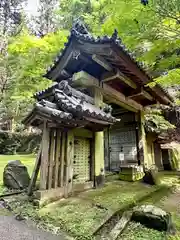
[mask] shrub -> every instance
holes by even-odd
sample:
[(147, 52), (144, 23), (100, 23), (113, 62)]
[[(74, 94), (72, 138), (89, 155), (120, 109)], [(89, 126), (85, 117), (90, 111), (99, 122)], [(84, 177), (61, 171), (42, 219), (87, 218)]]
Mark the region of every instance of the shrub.
[(16, 154), (16, 152), (25, 153), (30, 153), (37, 152), (37, 149), (38, 151), (41, 140), (41, 134), (37, 133), (30, 133), (30, 134), (25, 132), (23, 133), (16, 132), (14, 133), (6, 131), (0, 131), (0, 154)]

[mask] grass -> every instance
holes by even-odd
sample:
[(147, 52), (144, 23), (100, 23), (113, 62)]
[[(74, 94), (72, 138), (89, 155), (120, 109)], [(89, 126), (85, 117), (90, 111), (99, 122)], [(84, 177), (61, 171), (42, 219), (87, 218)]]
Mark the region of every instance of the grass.
[(50, 204), (40, 210), (39, 214), (44, 217), (44, 216), (50, 219), (57, 225), (57, 223), (65, 230), (72, 234), (74, 236), (79, 237), (78, 239), (83, 236), (91, 236), (104, 219), (106, 219), (118, 210), (123, 209), (130, 205), (134, 203), (143, 197), (157, 190), (157, 187), (149, 187), (146, 185), (137, 182), (131, 183), (120, 181), (115, 181), (107, 184), (104, 188), (84, 192), (80, 194), (76, 197), (70, 198), (66, 200), (62, 200), (52, 204)]
[(13, 160), (20, 160), (27, 168), (30, 175), (31, 177), (31, 173), (32, 173), (35, 162), (35, 156), (32, 154), (28, 155), (0, 155), (0, 193), (1, 195), (4, 191), (3, 180), (3, 174), (4, 168), (8, 162), (8, 161)]
[(151, 196), (144, 200), (141, 204), (151, 204), (161, 208), (165, 210), (166, 211), (171, 213), (173, 222), (175, 225), (176, 231), (176, 235), (174, 236), (167, 236), (165, 233), (161, 232), (151, 229), (146, 228), (140, 224), (134, 223), (132, 222), (124, 232), (119, 239), (128, 240), (139, 240), (143, 239), (154, 240), (158, 239), (157, 240), (161, 239), (166, 240), (180, 240), (180, 186), (180, 181), (179, 177), (177, 173), (169, 172), (164, 172), (160, 173), (160, 181), (162, 185), (176, 188), (169, 189), (167, 192), (166, 188), (163, 189), (152, 196)]
[[(73, 197), (52, 203), (41, 209), (38, 209), (26, 200), (17, 201), (15, 198), (11, 203), (15, 213), (21, 212), (24, 215), (36, 221), (38, 226), (54, 233), (58, 233), (58, 231), (65, 231), (69, 233), (77, 239), (91, 239), (92, 234), (102, 222), (105, 219), (118, 210), (123, 210), (133, 204), (138, 204), (139, 200), (148, 196), (149, 197), (142, 202), (148, 204), (154, 204), (172, 213), (173, 221), (175, 222), (177, 230), (180, 231), (180, 203), (180, 195), (176, 203), (174, 205), (172, 200), (168, 204), (168, 199), (172, 199), (172, 194), (168, 187), (176, 186), (180, 186), (179, 176), (175, 173), (163, 172), (159, 174), (160, 176), (160, 186), (150, 186), (137, 182), (132, 183), (117, 180), (117, 175), (109, 176), (107, 179), (105, 187), (100, 189), (92, 190), (85, 192)], [(123, 234), (119, 239), (130, 240), (137, 240), (146, 239), (150, 240), (163, 239), (167, 239), (165, 234), (151, 229), (148, 229), (141, 225), (134, 223), (130, 223), (130, 224)], [(14, 155), (10, 156), (6, 155), (0, 155), (0, 192), (3, 192), (3, 171), (5, 166), (9, 160), (20, 160), (27, 166), (29, 174), (31, 174), (33, 169), (35, 159), (35, 155)], [(170, 240), (176, 240), (180, 239), (177, 231), (177, 235), (168, 239)], [(159, 188), (161, 190), (156, 192)]]
[(160, 232), (152, 229), (149, 229), (138, 223), (131, 222), (128, 226), (124, 232), (118, 239), (129, 240), (165, 240), (166, 238), (165, 234), (164, 232)]

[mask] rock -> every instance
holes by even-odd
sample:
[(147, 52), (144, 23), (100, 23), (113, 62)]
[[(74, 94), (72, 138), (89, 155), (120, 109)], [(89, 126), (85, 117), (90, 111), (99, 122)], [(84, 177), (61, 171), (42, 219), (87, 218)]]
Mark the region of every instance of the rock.
[(143, 178), (143, 181), (148, 184), (153, 185), (157, 185), (159, 181), (158, 173), (158, 169), (154, 167), (154, 168), (147, 169), (145, 170), (145, 174)]
[(30, 178), (27, 169), (25, 165), (20, 162), (22, 161), (16, 160), (8, 162), (8, 163), (4, 169), (3, 176), (3, 182), (5, 186), (11, 189), (24, 189), (28, 187), (30, 180)]
[(132, 218), (131, 220), (138, 222), (146, 226), (146, 227), (155, 229), (161, 231), (166, 231), (171, 232), (174, 228), (172, 223), (171, 214), (166, 212), (160, 208), (157, 207), (152, 205), (143, 205), (139, 207), (135, 207), (133, 211)]
[(22, 221), (26, 220), (26, 218), (20, 214), (17, 214), (15, 217), (16, 220), (18, 221)]

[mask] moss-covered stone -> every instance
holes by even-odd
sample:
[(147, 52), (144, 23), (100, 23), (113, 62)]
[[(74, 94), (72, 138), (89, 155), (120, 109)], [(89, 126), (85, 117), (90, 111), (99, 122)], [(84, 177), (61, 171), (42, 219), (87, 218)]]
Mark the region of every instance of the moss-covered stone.
[(119, 174), (119, 178), (120, 180), (129, 181), (137, 181), (143, 178), (144, 174), (143, 169), (139, 166), (126, 166), (121, 168), (121, 172)]
[(163, 210), (162, 209), (152, 205), (143, 205), (139, 207), (135, 207), (135, 208), (132, 215), (132, 220), (138, 222), (139, 222), (147, 227), (155, 229), (161, 231), (166, 231), (170, 232), (173, 227), (171, 216), (171, 214)]

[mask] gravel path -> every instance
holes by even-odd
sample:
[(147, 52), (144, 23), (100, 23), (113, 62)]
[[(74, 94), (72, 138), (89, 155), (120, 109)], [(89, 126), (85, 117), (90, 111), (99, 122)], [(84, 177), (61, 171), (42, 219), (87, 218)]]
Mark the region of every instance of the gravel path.
[(22, 221), (20, 222), (14, 219), (14, 217), (10, 216), (0, 216), (0, 240), (64, 240), (66, 239), (62, 236), (55, 236), (51, 234), (37, 229), (27, 225), (26, 223)]

